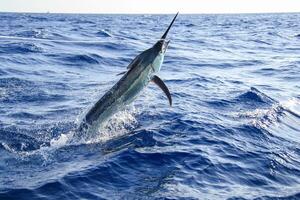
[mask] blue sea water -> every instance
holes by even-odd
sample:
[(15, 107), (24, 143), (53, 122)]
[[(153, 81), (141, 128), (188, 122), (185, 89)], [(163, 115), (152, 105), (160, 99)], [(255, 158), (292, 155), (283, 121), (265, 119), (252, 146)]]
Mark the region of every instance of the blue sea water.
[(169, 34), (171, 40), (160, 75), (170, 89), (173, 99), (173, 107), (169, 107), (167, 99), (159, 88), (150, 84), (134, 103), (115, 115), (92, 139), (74, 143), (68, 142), (86, 112), (121, 76), (115, 76), (124, 70), (135, 56), (155, 43), (161, 36), (172, 19), (173, 15), (105, 15), (0, 13), (0, 199), (232, 199), (300, 199), (300, 14), (194, 15), (179, 15)]

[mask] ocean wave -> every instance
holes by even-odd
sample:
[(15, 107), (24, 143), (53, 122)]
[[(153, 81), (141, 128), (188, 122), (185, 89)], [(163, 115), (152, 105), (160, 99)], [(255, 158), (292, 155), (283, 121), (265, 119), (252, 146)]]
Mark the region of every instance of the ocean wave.
[(103, 58), (99, 55), (95, 54), (78, 54), (74, 55), (70, 54), (65, 54), (66, 53), (62, 54), (47, 54), (47, 56), (55, 59), (59, 59), (63, 64), (75, 65), (90, 64), (99, 64)]
[(20, 32), (14, 34), (13, 36), (22, 37), (27, 37), (31, 38), (29, 37), (36, 38), (45, 38), (46, 36), (44, 30), (45, 29), (38, 29), (34, 30), (28, 30)]
[(210, 98), (212, 99), (206, 101), (207, 104), (221, 108), (225, 109), (226, 108), (238, 108), (242, 110), (247, 110), (251, 109), (250, 113), (251, 112), (253, 111), (253, 107), (255, 109), (266, 108), (266, 109), (273, 105), (274, 105), (279, 102), (268, 96), (254, 87), (251, 87), (250, 89), (244, 92), (243, 92), (235, 97), (226, 99), (218, 99)]
[(35, 83), (31, 81), (21, 79), (17, 78), (1, 78), (0, 81), (0, 87), (5, 91), (5, 95), (0, 98), (1, 102), (6, 104), (27, 103), (33, 102), (38, 103), (56, 101), (60, 101), (65, 98), (65, 96), (61, 94), (51, 94), (44, 91)]
[(0, 69), (0, 76), (3, 76), (8, 74), (4, 69)]
[(0, 44), (0, 53), (7, 54), (12, 54), (35, 53), (41, 53), (43, 49), (35, 44), (31, 43), (19, 42), (20, 43), (10, 42), (12, 43), (8, 43)]
[(97, 32), (96, 35), (102, 37), (112, 37), (112, 34), (110, 33), (106, 30), (101, 30)]
[[(253, 108), (244, 107), (238, 112), (231, 112), (231, 116), (236, 119), (243, 119), (248, 121), (247, 123), (256, 128), (265, 132), (266, 134), (287, 139), (286, 135), (277, 134), (279, 128), (292, 134), (293, 132), (297, 133), (300, 129), (296, 124), (285, 125), (285, 121), (296, 120), (300, 119), (300, 115), (293, 111), (293, 105), (299, 104), (298, 100), (293, 99), (286, 102), (278, 102), (273, 99), (269, 98), (268, 97), (269, 103), (267, 106), (262, 107), (256, 104), (256, 108), (252, 109)], [(258, 102), (267, 102), (260, 99), (259, 98)], [(300, 142), (296, 137), (294, 140)], [(286, 127), (281, 126), (287, 126)]]
[(299, 122), (300, 118), (299, 89), (299, 46), (297, 42), (299, 27), (299, 14), (203, 15), (179, 15), (169, 34), (170, 43), (160, 75), (170, 90), (174, 104), (170, 108), (162, 91), (151, 83), (131, 106), (116, 114), (92, 135), (85, 135), (77, 130), (85, 113), (120, 77), (116, 77), (138, 53), (150, 47), (158, 40), (172, 19), (172, 15), (104, 15), (0, 13), (1, 24), (0, 69), (0, 199), (83, 199), (164, 199), (250, 199), (297, 198), (300, 180), (300, 151)]
[[(28, 136), (28, 135), (16, 132), (16, 130), (12, 131), (8, 131), (4, 129), (2, 129), (1, 132), (2, 133), (1, 136), (0, 141), (3, 148), (12, 153), (18, 154), (18, 153), (22, 152), (26, 152), (38, 149), (45, 144), (43, 141), (40, 141), (31, 136)], [(10, 138), (14, 138), (13, 140)]]
[(88, 55), (80, 55), (68, 56), (64, 56), (63, 59), (64, 61), (68, 61), (71, 64), (82, 64), (86, 63), (91, 64), (99, 64), (99, 60), (101, 59), (101, 56), (95, 54), (92, 54)]
[(256, 103), (269, 104), (269, 105), (275, 102), (275, 100), (261, 92), (257, 89), (255, 87), (251, 87), (250, 90), (240, 95), (236, 98), (236, 101), (245, 102), (251, 102)]
[(45, 17), (41, 15), (40, 16), (36, 15), (27, 14), (23, 16), (27, 18), (31, 21), (35, 21), (33, 22), (37, 21), (35, 22), (43, 21), (47, 21), (50, 19), (47, 17)]

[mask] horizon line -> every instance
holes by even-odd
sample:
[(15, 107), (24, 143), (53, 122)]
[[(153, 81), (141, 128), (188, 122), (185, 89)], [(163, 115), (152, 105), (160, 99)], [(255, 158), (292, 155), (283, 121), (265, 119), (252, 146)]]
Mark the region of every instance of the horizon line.
[[(28, 14), (102, 14), (119, 15), (123, 15), (121, 14), (128, 15), (169, 15), (176, 14), (176, 12), (164, 12), (166, 13), (158, 12), (111, 12), (52, 12), (48, 11), (38, 12), (32, 11), (34, 12), (22, 11), (1, 11), (0, 9), (0, 13), (9, 13)], [(270, 12), (266, 11), (267, 12), (209, 12), (195, 13), (183, 12), (181, 13), (179, 12), (180, 15), (207, 15), (211, 14), (214, 15), (221, 14), (219, 15), (228, 14), (236, 15), (243, 14), (300, 14), (300, 11), (274, 11)]]

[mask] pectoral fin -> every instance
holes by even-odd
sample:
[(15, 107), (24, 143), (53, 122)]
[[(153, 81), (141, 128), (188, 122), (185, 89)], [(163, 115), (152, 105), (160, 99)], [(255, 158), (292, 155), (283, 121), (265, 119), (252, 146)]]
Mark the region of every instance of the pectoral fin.
[(153, 82), (161, 88), (166, 95), (169, 101), (170, 106), (172, 106), (172, 100), (171, 95), (169, 91), (169, 90), (165, 84), (158, 76), (154, 75), (151, 81)]

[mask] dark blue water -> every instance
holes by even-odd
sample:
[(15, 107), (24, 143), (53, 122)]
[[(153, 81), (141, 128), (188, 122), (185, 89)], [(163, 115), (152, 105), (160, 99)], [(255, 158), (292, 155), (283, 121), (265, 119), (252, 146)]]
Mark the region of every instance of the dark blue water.
[(300, 14), (222, 15), (180, 15), (169, 33), (171, 41), (160, 76), (167, 84), (172, 94), (174, 105), (169, 108), (167, 99), (159, 88), (150, 84), (133, 104), (114, 116), (94, 138), (76, 143), (68, 142), (86, 112), (120, 77), (115, 75), (125, 70), (130, 61), (140, 52), (152, 46), (161, 36), (172, 19), (172, 15), (75, 15), (53, 14), (27, 14), (1, 13), (0, 18), (0, 199), (274, 199), (278, 197), (285, 199), (300, 199)]

